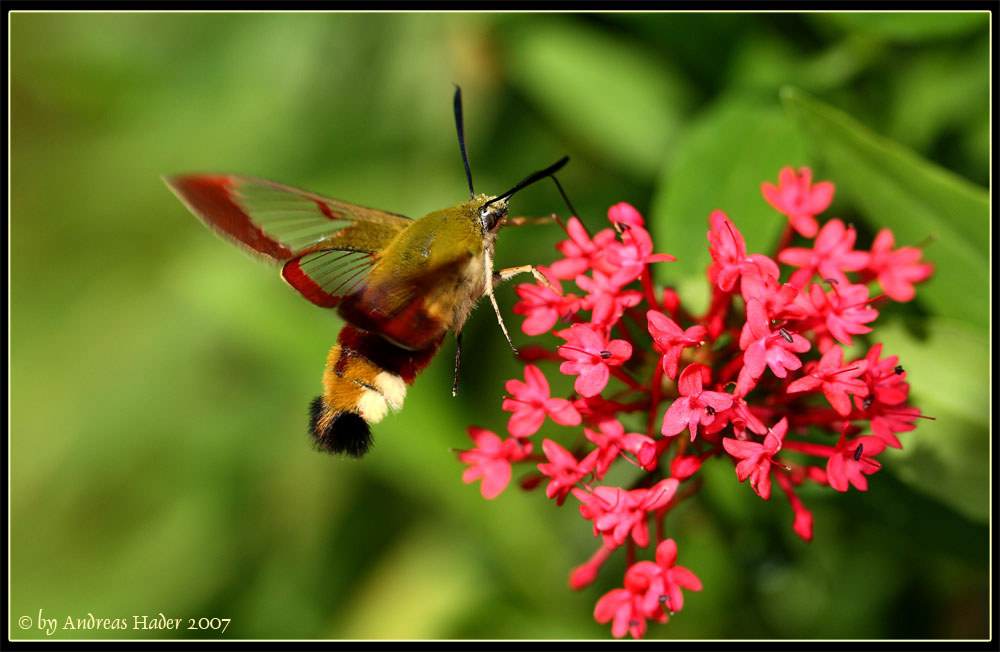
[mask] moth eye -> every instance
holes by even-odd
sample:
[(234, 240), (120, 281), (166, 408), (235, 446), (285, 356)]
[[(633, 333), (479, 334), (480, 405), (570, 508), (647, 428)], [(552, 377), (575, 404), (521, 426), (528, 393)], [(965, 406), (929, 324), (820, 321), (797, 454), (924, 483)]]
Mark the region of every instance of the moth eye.
[(481, 221), (484, 227), (487, 231), (491, 231), (496, 225), (498, 221), (499, 215), (494, 207), (488, 206), (481, 208), (479, 212)]

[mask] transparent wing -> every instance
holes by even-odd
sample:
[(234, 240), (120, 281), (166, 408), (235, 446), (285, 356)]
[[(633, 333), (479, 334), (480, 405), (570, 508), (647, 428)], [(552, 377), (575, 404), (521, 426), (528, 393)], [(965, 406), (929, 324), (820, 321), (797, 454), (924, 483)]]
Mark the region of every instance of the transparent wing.
[(281, 263), (310, 250), (336, 248), (373, 252), (382, 248), (398, 233), (413, 222), (404, 216), (344, 202), (269, 181), (236, 175), (185, 175), (166, 178), (165, 182), (199, 219), (223, 237), (257, 254)]
[(330, 249), (307, 253), (290, 261), (282, 268), (282, 277), (293, 287), (313, 303), (322, 307), (335, 307), (343, 297), (360, 292), (365, 286), (369, 273), (373, 267), (376, 259), (375, 255), (365, 252)]
[(332, 308), (344, 297), (361, 289), (378, 255), (396, 235), (414, 222), (404, 216), (344, 202), (269, 181), (237, 175), (183, 175), (164, 179), (168, 186), (199, 219), (223, 238), (260, 257), (283, 265), (282, 276), (293, 287), (316, 305)]

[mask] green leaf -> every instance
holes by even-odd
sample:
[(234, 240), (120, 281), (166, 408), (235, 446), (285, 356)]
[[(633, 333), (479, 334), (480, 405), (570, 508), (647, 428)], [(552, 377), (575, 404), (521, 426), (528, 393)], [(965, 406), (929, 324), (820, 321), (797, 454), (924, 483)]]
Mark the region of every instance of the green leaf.
[(697, 310), (707, 304), (704, 270), (711, 261), (706, 240), (709, 215), (715, 208), (724, 211), (745, 236), (748, 252), (773, 253), (771, 249), (787, 223), (786, 219), (765, 202), (760, 193), (760, 184), (767, 179), (775, 180), (781, 167), (804, 165), (804, 144), (794, 124), (775, 106), (732, 97), (720, 102), (700, 118), (677, 144), (672, 161), (662, 172), (652, 203), (650, 227), (659, 250), (674, 255), (678, 261), (658, 266), (660, 279), (672, 285), (682, 283), (678, 290), (689, 309)]
[(925, 258), (936, 264), (934, 276), (920, 287), (919, 295), (936, 313), (960, 319), (977, 326), (985, 326), (988, 313), (989, 235), (989, 206), (987, 192), (900, 145), (875, 134), (844, 113), (820, 102), (796, 89), (783, 89), (782, 99), (790, 112), (800, 123), (836, 185), (868, 219), (873, 229), (892, 228), (898, 246), (915, 245), (931, 235), (935, 240), (927, 247)]
[[(898, 68), (891, 80), (893, 93), (887, 136), (917, 150), (927, 150), (943, 135), (955, 131), (972, 130), (989, 123), (989, 43), (987, 38), (977, 38), (970, 43), (945, 52), (933, 51), (914, 55), (910, 64)], [(976, 143), (984, 152), (989, 150), (989, 136)]]
[(867, 33), (886, 40), (911, 43), (960, 36), (978, 29), (987, 29), (990, 17), (989, 12), (936, 12), (881, 12), (816, 14), (816, 20), (837, 25), (847, 31)]
[(816, 52), (803, 52), (790, 41), (777, 35), (762, 31), (751, 35), (737, 43), (732, 66), (729, 71), (729, 86), (756, 89), (769, 95), (784, 85), (796, 85), (816, 92), (843, 87), (872, 67), (872, 63), (885, 56), (886, 47), (874, 38), (851, 34)]
[(507, 31), (506, 68), (513, 84), (546, 112), (557, 124), (594, 150), (596, 154), (640, 176), (652, 178), (662, 162), (667, 144), (690, 103), (690, 91), (687, 82), (654, 53), (630, 41), (587, 27), (560, 21), (544, 21), (525, 24)]
[(904, 482), (934, 497), (969, 518), (986, 522), (989, 515), (989, 441), (989, 368), (988, 343), (985, 335), (970, 328), (963, 323), (945, 319), (930, 319), (920, 324), (922, 336), (918, 337), (898, 323), (877, 328), (880, 341), (885, 343), (883, 356), (898, 355), (911, 387), (909, 402), (934, 420), (918, 419), (916, 430), (899, 435), (904, 450), (890, 452), (893, 461), (888, 464)]

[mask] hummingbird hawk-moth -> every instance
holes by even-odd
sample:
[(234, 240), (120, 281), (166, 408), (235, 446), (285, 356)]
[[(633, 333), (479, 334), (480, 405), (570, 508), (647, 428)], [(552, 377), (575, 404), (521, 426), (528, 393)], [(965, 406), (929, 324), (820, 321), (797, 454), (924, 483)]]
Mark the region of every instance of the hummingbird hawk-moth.
[(310, 405), (310, 432), (320, 450), (357, 457), (366, 454), (372, 442), (370, 425), (402, 407), (407, 388), (428, 365), (449, 331), (455, 332), (458, 340), (453, 395), (457, 387), (462, 328), (474, 305), (485, 295), (490, 298), (505, 336), (510, 341), (493, 293), (494, 286), (518, 273), (532, 273), (544, 285), (549, 282), (531, 265), (493, 272), (493, 252), (497, 230), (507, 219), (508, 199), (521, 188), (551, 176), (566, 164), (568, 156), (529, 176), (501, 195), (475, 194), (464, 141), (460, 88), (454, 95), (455, 118), (471, 199), (413, 220), (405, 216), (353, 204), (257, 178), (226, 174), (181, 175), (164, 178), (167, 185), (200, 220), (222, 237), (267, 261), (281, 265), (281, 277), (304, 297), (319, 307), (335, 308), (345, 323), (328, 355), (323, 377), (323, 392)]

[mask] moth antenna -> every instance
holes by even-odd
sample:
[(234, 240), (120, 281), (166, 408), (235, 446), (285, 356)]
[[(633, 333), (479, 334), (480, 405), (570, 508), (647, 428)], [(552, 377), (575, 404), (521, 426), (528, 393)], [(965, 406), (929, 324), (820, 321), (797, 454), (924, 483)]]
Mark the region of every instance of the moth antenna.
[[(550, 176), (570, 211), (571, 216), (579, 216), (561, 185), (554, 174), (551, 174)], [(564, 226), (557, 216), (556, 219), (561, 226)]]
[(514, 354), (517, 355), (518, 351), (512, 342), (504, 322), (497, 302), (494, 295), (493, 262), (492, 254), (487, 250), (485, 254), (486, 291), (494, 309), (500, 326), (505, 337)]
[(481, 208), (484, 208), (492, 203), (503, 200), (508, 198), (520, 190), (546, 177), (554, 177), (553, 174), (563, 167), (569, 160), (569, 156), (564, 156), (562, 159), (542, 170), (537, 171), (526, 177), (512, 188), (506, 192), (486, 202)]
[(475, 193), (473, 188), (473, 184), (470, 167), (467, 154), (464, 135), (463, 116), (461, 94), (461, 88), (456, 84), (456, 91), (454, 97), (454, 113), (460, 148), (469, 188), (470, 192), (470, 198), (475, 198)]

